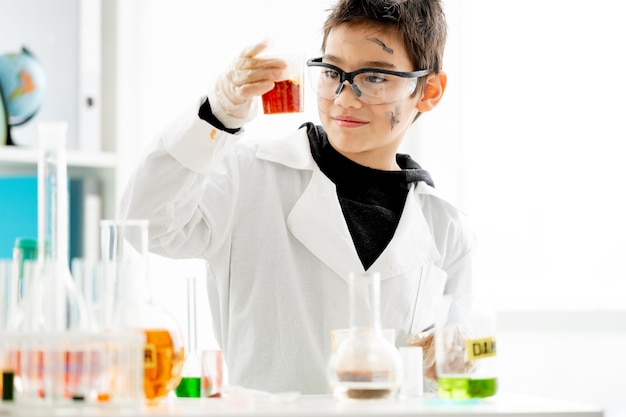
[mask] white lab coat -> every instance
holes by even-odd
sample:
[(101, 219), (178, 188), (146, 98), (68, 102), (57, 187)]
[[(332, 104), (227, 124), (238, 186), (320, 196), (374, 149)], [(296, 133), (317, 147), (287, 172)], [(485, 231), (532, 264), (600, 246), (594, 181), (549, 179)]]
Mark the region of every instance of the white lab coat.
[[(348, 276), (351, 271), (363, 271), (340, 207), (334, 185), (319, 169), (311, 155), (308, 139), (304, 128), (283, 139), (255, 141), (218, 130), (197, 116), (198, 105), (178, 120), (159, 137), (131, 179), (122, 201), (121, 214), (127, 218), (146, 218), (150, 220), (150, 250), (171, 258), (203, 258), (207, 260), (208, 291), (215, 335), (225, 354), (231, 384), (273, 392), (295, 390), (305, 393), (324, 393), (329, 391), (326, 374), (331, 347), (330, 330), (348, 327)], [(383, 328), (396, 328), (396, 344), (403, 345), (409, 334), (418, 332), (433, 323), (432, 297), (441, 293), (469, 291), (471, 283), (471, 256), (474, 240), (463, 214), (435, 194), (435, 190), (420, 181), (409, 193), (399, 225), (391, 242), (369, 270), (381, 273), (381, 312)]]

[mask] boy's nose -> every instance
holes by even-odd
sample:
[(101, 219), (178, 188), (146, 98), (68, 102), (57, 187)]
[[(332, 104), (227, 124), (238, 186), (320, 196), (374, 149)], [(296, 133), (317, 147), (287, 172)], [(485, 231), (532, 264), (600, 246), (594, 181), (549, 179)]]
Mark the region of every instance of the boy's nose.
[(362, 93), (358, 86), (352, 82), (350, 82), (346, 80), (342, 83), (340, 83), (335, 92), (336, 95), (339, 96), (345, 86), (345, 83), (349, 83), (355, 96), (358, 98), (361, 97)]

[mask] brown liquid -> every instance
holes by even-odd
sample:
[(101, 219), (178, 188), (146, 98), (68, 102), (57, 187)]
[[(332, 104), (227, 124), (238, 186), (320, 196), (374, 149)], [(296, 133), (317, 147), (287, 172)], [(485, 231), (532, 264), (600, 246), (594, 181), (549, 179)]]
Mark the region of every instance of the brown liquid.
[(169, 331), (165, 329), (152, 329), (144, 331), (146, 335), (146, 345), (144, 351), (144, 390), (147, 404), (152, 405), (156, 404), (167, 396), (170, 391), (176, 388), (180, 381), (184, 360), (184, 349), (181, 347), (179, 351), (174, 351), (173, 341)]
[(387, 370), (346, 370), (337, 372), (337, 376), (338, 380), (344, 383), (356, 384), (358, 386), (346, 386), (344, 393), (345, 397), (351, 399), (383, 399), (390, 398), (394, 392), (391, 388), (387, 388), (392, 380), (392, 373)]
[(392, 392), (390, 389), (346, 389), (346, 397), (350, 399), (382, 399), (389, 398)]

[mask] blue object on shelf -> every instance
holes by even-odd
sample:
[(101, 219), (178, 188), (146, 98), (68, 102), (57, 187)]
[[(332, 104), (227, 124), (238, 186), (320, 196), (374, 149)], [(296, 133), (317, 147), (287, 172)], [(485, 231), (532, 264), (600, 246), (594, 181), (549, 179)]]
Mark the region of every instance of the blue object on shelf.
[(6, 176), (0, 178), (0, 258), (11, 259), (14, 245), (16, 237), (30, 236), (37, 237), (37, 176)]
[[(36, 174), (26, 176), (0, 176), (0, 259), (11, 259), (16, 239), (22, 237), (38, 237), (37, 223), (38, 209), (37, 203), (38, 185)], [(84, 179), (70, 179), (67, 184), (73, 186), (68, 190), (69, 204), (69, 239), (68, 246), (70, 259), (83, 256), (84, 235), (85, 226), (83, 220), (86, 214), (83, 201), (86, 197), (86, 193), (96, 193), (100, 190), (94, 187), (91, 182)], [(87, 181), (88, 187), (82, 184)]]

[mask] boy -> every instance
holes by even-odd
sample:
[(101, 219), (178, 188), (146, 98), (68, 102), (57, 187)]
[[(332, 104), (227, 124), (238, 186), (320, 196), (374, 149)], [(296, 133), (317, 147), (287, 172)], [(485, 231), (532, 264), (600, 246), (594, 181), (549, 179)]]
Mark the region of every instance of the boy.
[(396, 329), (396, 345), (402, 345), (433, 323), (432, 297), (439, 294), (468, 292), (471, 287), (471, 255), (474, 242), (463, 215), (436, 195), (430, 175), (407, 155), (396, 154), (408, 128), (422, 112), (431, 111), (441, 100), (447, 81), (441, 68), (447, 28), (440, 0), (338, 0), (325, 22), (321, 57), (308, 60), (309, 74), (317, 91), (321, 127), (308, 122), (287, 138), (261, 141), (241, 140), (244, 125), (254, 117), (258, 98), (280, 80), (286, 65), (282, 59), (262, 56), (263, 42), (246, 50), (217, 81), (214, 88), (193, 109), (159, 136), (131, 179), (122, 202), (122, 217), (150, 219), (150, 250), (171, 258), (204, 258), (207, 262), (208, 291), (216, 337), (224, 352), (231, 384), (274, 392), (288, 390), (311, 394), (329, 392), (326, 373), (331, 346), (331, 330), (348, 326), (348, 274), (368, 270), (380, 272), (382, 327)]

